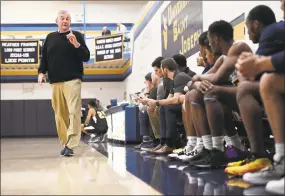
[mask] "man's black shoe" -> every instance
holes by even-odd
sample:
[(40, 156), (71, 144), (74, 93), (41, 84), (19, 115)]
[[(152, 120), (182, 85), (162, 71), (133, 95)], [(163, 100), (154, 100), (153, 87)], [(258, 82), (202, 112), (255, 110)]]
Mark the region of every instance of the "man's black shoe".
[(74, 155), (73, 150), (68, 148), (67, 146), (65, 149), (64, 157), (65, 156), (73, 156)]
[(134, 149), (140, 150), (142, 145), (142, 144), (146, 143), (144, 141), (138, 145), (134, 146)]
[(157, 142), (151, 141), (144, 143), (141, 145), (141, 150), (146, 151), (148, 151), (153, 148), (157, 146)]
[(66, 147), (64, 148), (60, 151), (60, 156), (63, 156), (65, 153)]

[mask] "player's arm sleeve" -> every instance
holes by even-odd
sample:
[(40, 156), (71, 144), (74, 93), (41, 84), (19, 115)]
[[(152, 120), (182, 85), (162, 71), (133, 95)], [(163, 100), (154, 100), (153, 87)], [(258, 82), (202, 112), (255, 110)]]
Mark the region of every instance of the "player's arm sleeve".
[(80, 44), (79, 49), (78, 47), (78, 52), (80, 59), (84, 62), (88, 62), (90, 59), (90, 52), (84, 40), (82, 35), (79, 32), (76, 36), (77, 39)]
[(40, 61), (40, 65), (38, 69), (38, 74), (43, 73), (41, 74), (46, 74), (47, 70), (48, 72), (48, 67), (47, 52), (48, 39), (49, 35), (46, 38), (46, 39), (43, 45), (42, 52), (42, 56)]
[(285, 59), (284, 61), (285, 55), (285, 50), (283, 51), (282, 51), (271, 56), (271, 61), (274, 68), (277, 73), (285, 73)]

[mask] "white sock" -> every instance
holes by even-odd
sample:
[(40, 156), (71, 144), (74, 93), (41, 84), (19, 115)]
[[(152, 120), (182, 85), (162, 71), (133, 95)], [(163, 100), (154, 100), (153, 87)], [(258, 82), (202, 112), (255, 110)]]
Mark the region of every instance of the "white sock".
[(196, 145), (197, 149), (196, 147), (197, 150), (202, 150), (204, 146), (203, 141), (201, 137), (197, 137), (197, 141)]
[(235, 135), (230, 137), (228, 137), (230, 142), (230, 144), (239, 149), (243, 151), (245, 150), (243, 145), (242, 144), (238, 134)]
[(214, 149), (213, 148), (212, 138), (211, 135), (204, 135), (203, 137), (202, 135), (203, 144), (206, 149), (210, 150)]
[(213, 147), (219, 150), (224, 151), (224, 136), (218, 136), (216, 137), (212, 137), (213, 143)]
[(224, 139), (226, 143), (226, 147), (228, 145), (232, 145), (230, 138), (227, 136), (225, 136)]
[(195, 146), (197, 141), (197, 137), (195, 136), (187, 136), (187, 141), (188, 139), (187, 144), (187, 146)]
[(280, 161), (281, 158), (284, 157), (284, 143), (275, 143), (275, 154), (273, 158), (275, 162), (276, 160), (276, 162)]

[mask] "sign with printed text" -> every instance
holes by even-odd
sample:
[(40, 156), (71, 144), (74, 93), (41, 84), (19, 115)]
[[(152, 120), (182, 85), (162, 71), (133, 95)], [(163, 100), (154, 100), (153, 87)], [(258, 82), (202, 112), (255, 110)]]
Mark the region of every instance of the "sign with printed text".
[(187, 58), (199, 51), (198, 44), (198, 39), (200, 35), (203, 31), (203, 20), (202, 5), (202, 1), (171, 1), (171, 2), (162, 13), (161, 18), (161, 25), (162, 51), (162, 57), (171, 57), (176, 54), (182, 54)]
[(111, 36), (107, 36), (95, 38), (95, 62), (101, 62), (113, 60), (118, 60), (123, 58), (123, 35), (113, 35)]
[(40, 49), (39, 40), (1, 40), (1, 65), (38, 65), (39, 63), (39, 55)]

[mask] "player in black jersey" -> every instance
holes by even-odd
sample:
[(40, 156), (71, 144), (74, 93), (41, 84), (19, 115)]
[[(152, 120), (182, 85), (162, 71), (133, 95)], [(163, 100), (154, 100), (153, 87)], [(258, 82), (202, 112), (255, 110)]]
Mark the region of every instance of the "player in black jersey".
[(90, 138), (88, 142), (106, 142), (107, 138), (108, 125), (104, 111), (98, 110), (96, 103), (94, 101), (90, 101), (88, 104), (88, 114), (86, 118), (85, 122), (82, 128), (82, 131), (88, 135), (90, 136)]

